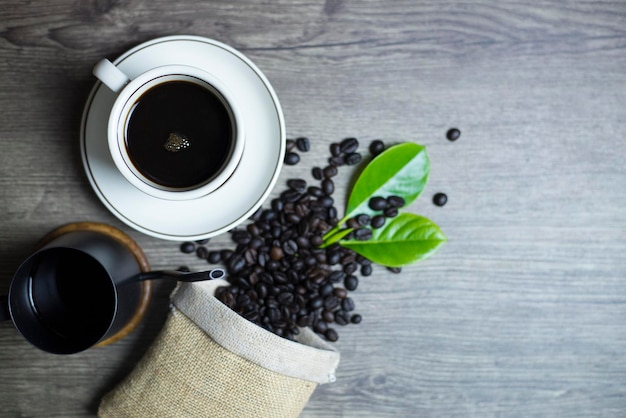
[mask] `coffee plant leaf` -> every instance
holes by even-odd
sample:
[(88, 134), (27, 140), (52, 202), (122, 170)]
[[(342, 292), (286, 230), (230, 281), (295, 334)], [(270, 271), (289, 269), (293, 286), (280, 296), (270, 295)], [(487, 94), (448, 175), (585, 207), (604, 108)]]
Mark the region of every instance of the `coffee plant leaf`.
[(350, 249), (370, 260), (378, 264), (389, 267), (401, 267), (424, 259), (436, 252), (441, 245), (448, 240), (435, 223), (424, 217), (410, 213), (402, 213), (396, 217), (390, 219), (380, 228), (372, 230), (372, 237), (367, 241), (349, 240), (338, 241), (340, 245)]
[(405, 201), (406, 207), (420, 195), (428, 180), (430, 165), (425, 146), (408, 142), (392, 146), (376, 157), (367, 165), (357, 179), (349, 196), (343, 221), (360, 214), (367, 214), (371, 216), (378, 214), (368, 206), (369, 200), (376, 195), (385, 198), (394, 195), (402, 197)]

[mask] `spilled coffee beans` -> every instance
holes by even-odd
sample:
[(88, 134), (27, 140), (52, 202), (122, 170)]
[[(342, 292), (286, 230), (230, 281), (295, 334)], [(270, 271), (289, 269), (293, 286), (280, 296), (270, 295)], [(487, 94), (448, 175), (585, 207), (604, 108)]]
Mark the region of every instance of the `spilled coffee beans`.
[[(231, 239), (236, 245), (235, 249), (211, 250), (193, 243), (197, 255), (212, 264), (222, 264), (227, 269), (230, 286), (219, 288), (215, 294), (218, 299), (245, 318), (282, 337), (293, 339), (303, 327), (309, 327), (328, 341), (336, 341), (339, 337), (336, 327), (361, 323), (361, 315), (355, 313), (355, 301), (347, 295), (358, 288), (359, 282), (357, 275), (368, 276), (372, 274), (372, 262), (337, 243), (321, 249), (324, 234), (338, 224), (338, 212), (334, 205), (335, 179), (341, 166), (359, 163), (363, 158), (358, 151), (359, 141), (355, 138), (347, 138), (340, 142), (331, 144), (328, 165), (324, 167), (314, 167), (311, 172), (315, 184), (301, 178), (289, 179), (285, 190), (270, 202), (269, 208), (261, 208), (252, 216), (247, 224), (230, 231)], [(382, 213), (372, 218), (364, 213), (350, 220), (354, 228), (353, 235), (356, 239), (366, 240), (372, 237), (371, 227), (384, 223), (386, 215)], [(311, 142), (305, 137), (287, 141), (286, 165), (292, 165), (301, 161), (298, 152), (309, 152)], [(397, 195), (386, 198), (374, 198), (370, 204), (381, 210), (396, 209), (404, 205), (404, 201)], [(369, 148), (381, 152), (385, 147), (380, 140)], [(190, 250), (184, 244), (180, 251)]]

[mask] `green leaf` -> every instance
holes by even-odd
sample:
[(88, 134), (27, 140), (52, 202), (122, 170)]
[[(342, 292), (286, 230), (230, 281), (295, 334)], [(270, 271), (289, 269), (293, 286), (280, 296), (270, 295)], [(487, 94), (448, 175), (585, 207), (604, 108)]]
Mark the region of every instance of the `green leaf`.
[(343, 221), (362, 213), (374, 216), (375, 212), (368, 207), (369, 200), (375, 196), (387, 197), (393, 195), (403, 197), (407, 206), (417, 198), (424, 188), (428, 178), (430, 166), (425, 147), (414, 143), (403, 143), (389, 148), (370, 162), (360, 175), (355, 183), (349, 198)]
[(344, 229), (338, 230), (337, 231), (330, 235), (326, 237), (323, 243), (320, 247), (321, 248), (325, 248), (337, 242), (353, 231), (353, 228), (348, 228)]
[(338, 242), (342, 246), (348, 248), (378, 264), (390, 267), (400, 267), (423, 259), (433, 254), (447, 239), (436, 224), (424, 217), (410, 213), (403, 213), (391, 219), (381, 228), (372, 230), (373, 234), (371, 239), (364, 241), (351, 240)]

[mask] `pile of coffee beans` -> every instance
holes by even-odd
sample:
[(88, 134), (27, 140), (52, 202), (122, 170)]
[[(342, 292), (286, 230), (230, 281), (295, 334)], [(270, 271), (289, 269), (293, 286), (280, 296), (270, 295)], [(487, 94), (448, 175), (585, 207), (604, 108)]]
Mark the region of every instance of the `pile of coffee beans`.
[[(339, 223), (339, 215), (332, 196), (335, 190), (334, 180), (342, 166), (360, 164), (363, 160), (358, 139), (352, 137), (331, 144), (327, 165), (312, 167), (311, 174), (315, 184), (308, 183), (305, 179), (295, 178), (286, 181), (287, 188), (265, 208), (260, 208), (245, 225), (229, 231), (235, 248), (211, 249), (208, 240), (181, 243), (180, 250), (185, 253), (192, 253), (211, 264), (222, 264), (228, 272), (227, 279), (231, 286), (219, 288), (216, 292), (217, 298), (243, 317), (280, 336), (293, 340), (301, 328), (308, 327), (329, 341), (338, 340), (337, 326), (360, 323), (363, 317), (355, 311), (355, 303), (350, 293), (358, 288), (359, 277), (372, 275), (372, 261), (337, 243), (321, 249), (324, 235)], [(360, 214), (348, 220), (345, 225), (353, 230), (343, 239), (369, 240), (372, 236), (372, 229), (383, 227), (387, 219), (397, 216), (405, 201), (399, 196), (375, 196), (367, 203), (375, 215)], [(301, 137), (286, 141), (285, 165), (297, 165), (301, 159), (300, 154), (310, 151), (311, 145), (309, 138)], [(373, 140), (368, 149), (373, 158), (387, 148), (382, 140)], [(444, 206), (448, 196), (437, 192), (432, 201), (438, 206)], [(460, 131), (453, 127), (445, 134), (450, 141), (456, 141), (460, 136)], [(400, 273), (402, 268), (387, 268), (390, 272)]]
[[(358, 151), (359, 141), (355, 138), (347, 138), (330, 146), (330, 155), (325, 167), (313, 167), (312, 174), (315, 184), (310, 184), (302, 178), (288, 179), (286, 189), (265, 208), (261, 208), (252, 216), (247, 224), (229, 232), (236, 248), (216, 250), (210, 249), (206, 242), (182, 243), (180, 250), (186, 253), (193, 253), (213, 264), (221, 264), (227, 269), (230, 286), (219, 288), (216, 293), (217, 298), (245, 318), (278, 335), (290, 339), (299, 333), (300, 328), (309, 327), (329, 341), (336, 341), (338, 337), (337, 326), (360, 323), (362, 318), (355, 310), (355, 303), (349, 293), (357, 289), (360, 276), (372, 275), (372, 262), (354, 252), (336, 243), (321, 249), (324, 234), (337, 225), (339, 219), (332, 195), (335, 189), (334, 180), (341, 166), (358, 164), (364, 159)], [(367, 226), (375, 228), (383, 225), (386, 218), (396, 216), (404, 202), (398, 195), (385, 198), (373, 198), (369, 203), (371, 208), (382, 213), (373, 217), (361, 215), (349, 220), (348, 226), (355, 229), (348, 238), (369, 239), (372, 231)], [(310, 151), (310, 140), (305, 137), (287, 140), (285, 163), (290, 166), (300, 161), (300, 153)], [(370, 152), (375, 156), (385, 149), (384, 142), (377, 140), (370, 144)], [(400, 268), (390, 268), (391, 272), (400, 273)]]

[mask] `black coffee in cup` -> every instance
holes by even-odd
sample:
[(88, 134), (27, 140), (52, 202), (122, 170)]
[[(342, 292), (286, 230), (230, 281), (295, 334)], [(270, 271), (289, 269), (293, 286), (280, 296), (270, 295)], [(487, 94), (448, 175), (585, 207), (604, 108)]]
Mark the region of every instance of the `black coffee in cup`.
[(233, 147), (235, 129), (231, 115), (224, 100), (215, 92), (198, 83), (182, 80), (174, 80), (155, 85), (141, 95), (132, 108), (126, 122), (125, 133), (125, 141), (129, 157), (138, 172), (155, 184), (169, 188), (185, 190), (206, 183), (219, 173), (229, 158)]

